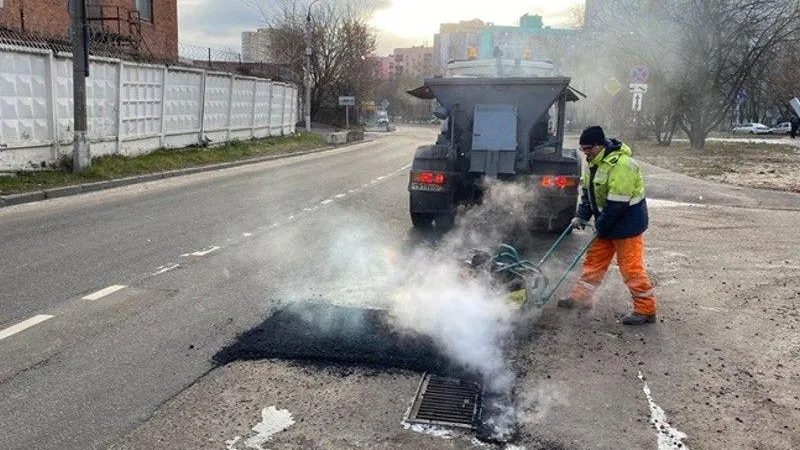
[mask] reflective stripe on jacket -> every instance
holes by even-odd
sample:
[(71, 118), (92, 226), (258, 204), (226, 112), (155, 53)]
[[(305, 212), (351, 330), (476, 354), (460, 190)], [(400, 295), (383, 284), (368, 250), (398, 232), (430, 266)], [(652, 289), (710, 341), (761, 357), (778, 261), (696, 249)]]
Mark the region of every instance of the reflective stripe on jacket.
[(632, 151), (627, 145), (615, 140), (606, 141), (605, 149), (586, 165), (582, 178), (582, 199), (577, 216), (586, 221), (595, 216), (595, 227), (600, 237), (608, 239), (633, 237), (641, 234), (648, 228), (648, 215), (642, 170), (631, 156)]

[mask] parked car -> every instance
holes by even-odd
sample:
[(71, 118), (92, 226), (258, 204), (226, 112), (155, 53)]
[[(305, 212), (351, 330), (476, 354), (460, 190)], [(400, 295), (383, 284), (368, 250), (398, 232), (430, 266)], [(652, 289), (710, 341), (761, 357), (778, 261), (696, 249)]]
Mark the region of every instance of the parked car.
[(733, 134), (739, 133), (760, 134), (765, 134), (770, 132), (770, 128), (760, 123), (751, 123), (743, 123), (738, 126), (733, 128), (732, 131)]
[(775, 134), (779, 135), (790, 134), (791, 130), (791, 122), (781, 122), (770, 130), (770, 134)]

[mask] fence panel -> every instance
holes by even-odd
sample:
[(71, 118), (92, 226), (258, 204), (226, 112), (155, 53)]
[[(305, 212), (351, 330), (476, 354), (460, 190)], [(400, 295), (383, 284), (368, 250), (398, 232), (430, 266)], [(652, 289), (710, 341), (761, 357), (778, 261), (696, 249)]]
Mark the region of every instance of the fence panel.
[(257, 84), (256, 95), (254, 133), (255, 137), (265, 137), (270, 135), (270, 125), (271, 113), (270, 109), (271, 105), (271, 89), (272, 83), (267, 81), (260, 81)]
[(283, 120), (284, 116), (282, 111), (285, 88), (282, 83), (274, 82), (272, 86), (271, 105), (270, 136), (278, 136), (282, 135), (283, 129)]
[(236, 78), (233, 83), (230, 127), (231, 125), (231, 139), (247, 139), (252, 137), (253, 129), (253, 107), (254, 101), (255, 79), (250, 79)]
[[(160, 147), (181, 147), (202, 142), (221, 143), (233, 139), (286, 135), (294, 132), (298, 111), (298, 92), (295, 86), (249, 77), (237, 77), (229, 74), (192, 69), (147, 65), (113, 59), (92, 57), (90, 64), (90, 76), (87, 80), (87, 122), (92, 156), (111, 154), (132, 155), (150, 152)], [(72, 60), (67, 56), (56, 56), (48, 51), (0, 45), (0, 171), (39, 169), (56, 163), (60, 156), (71, 156), (73, 135), (73, 103)]]
[(46, 68), (47, 59), (45, 55), (13, 53), (0, 53), (0, 143), (8, 147), (17, 146), (23, 144), (46, 145), (52, 142), (52, 129), (49, 111), (48, 80)]
[(201, 133), (203, 106), (203, 72), (171, 70), (167, 74), (165, 103), (164, 126), (165, 138), (164, 145), (168, 147), (178, 147), (196, 144), (201, 137)]

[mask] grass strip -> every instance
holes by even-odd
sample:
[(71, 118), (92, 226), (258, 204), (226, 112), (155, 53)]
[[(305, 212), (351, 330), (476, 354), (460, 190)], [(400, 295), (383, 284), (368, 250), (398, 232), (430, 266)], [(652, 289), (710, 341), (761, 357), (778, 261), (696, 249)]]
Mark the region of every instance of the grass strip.
[(0, 177), (0, 195), (28, 192), (133, 176), (256, 158), (266, 156), (284, 154), (318, 148), (325, 145), (325, 138), (315, 133), (300, 132), (293, 136), (281, 137), (272, 137), (256, 140), (234, 142), (218, 147), (190, 147), (179, 149), (159, 149), (149, 154), (133, 157), (112, 155), (93, 158), (91, 166), (85, 173), (72, 173), (67, 166), (62, 169), (31, 172), (18, 172)]

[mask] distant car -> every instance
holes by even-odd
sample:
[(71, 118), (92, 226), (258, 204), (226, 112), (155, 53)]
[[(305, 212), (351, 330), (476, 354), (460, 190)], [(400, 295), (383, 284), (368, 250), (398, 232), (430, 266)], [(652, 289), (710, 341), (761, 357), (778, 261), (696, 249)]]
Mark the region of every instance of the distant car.
[(732, 131), (733, 134), (739, 133), (760, 134), (765, 134), (770, 132), (770, 128), (760, 123), (743, 123), (738, 126), (733, 128)]
[(770, 134), (782, 135), (786, 134), (790, 134), (791, 130), (791, 123), (789, 122), (781, 122), (770, 130)]

